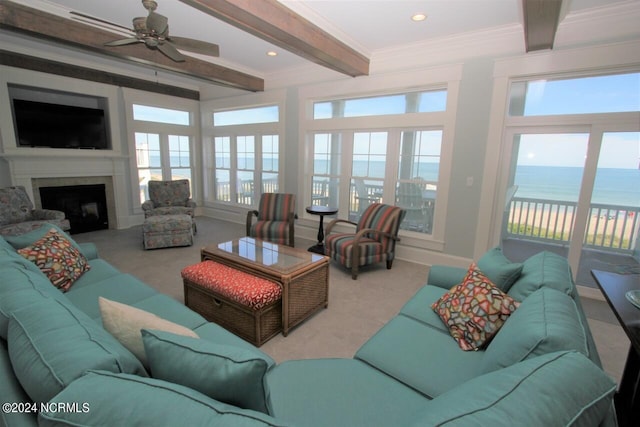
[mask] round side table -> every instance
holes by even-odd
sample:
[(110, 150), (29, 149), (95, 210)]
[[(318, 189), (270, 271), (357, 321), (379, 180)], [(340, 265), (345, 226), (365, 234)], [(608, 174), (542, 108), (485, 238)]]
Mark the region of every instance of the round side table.
[(324, 247), (324, 237), (323, 220), (324, 216), (330, 215), (334, 215), (338, 212), (338, 208), (329, 207), (325, 206), (306, 206), (306, 212), (310, 214), (320, 216), (319, 227), (317, 238), (318, 240), (317, 244), (308, 248), (308, 251), (324, 255), (325, 254)]

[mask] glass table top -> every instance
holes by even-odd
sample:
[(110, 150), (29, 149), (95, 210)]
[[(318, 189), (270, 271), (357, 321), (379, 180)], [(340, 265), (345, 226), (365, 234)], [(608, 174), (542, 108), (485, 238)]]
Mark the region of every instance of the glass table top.
[(244, 237), (230, 241), (221, 243), (205, 248), (205, 251), (215, 250), (218, 255), (223, 255), (227, 257), (248, 262), (283, 273), (289, 272), (306, 265), (321, 261), (326, 257), (303, 250), (295, 249), (285, 245), (281, 245), (261, 240), (248, 237)]

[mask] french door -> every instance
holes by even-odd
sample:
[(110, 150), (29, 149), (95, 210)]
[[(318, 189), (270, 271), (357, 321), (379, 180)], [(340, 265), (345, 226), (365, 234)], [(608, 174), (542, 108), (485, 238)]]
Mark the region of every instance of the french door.
[(510, 162), (502, 166), (502, 189), (505, 201), (501, 231), (502, 245), (506, 255), (513, 260), (522, 260), (542, 250), (550, 250), (568, 258), (578, 285), (595, 286), (590, 274), (591, 269), (619, 272), (632, 272), (638, 270), (638, 215), (640, 208), (640, 134), (638, 130), (627, 131), (624, 127), (609, 132), (606, 126), (552, 126), (511, 128), (506, 131), (505, 158)]

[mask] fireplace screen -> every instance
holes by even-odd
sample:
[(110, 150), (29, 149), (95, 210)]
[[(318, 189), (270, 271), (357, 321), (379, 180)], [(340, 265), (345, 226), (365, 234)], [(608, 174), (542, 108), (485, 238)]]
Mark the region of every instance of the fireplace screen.
[(43, 187), (39, 188), (42, 208), (64, 211), (70, 222), (72, 234), (104, 229), (108, 229), (109, 224), (108, 219), (105, 188), (105, 184), (98, 184), (94, 185), (82, 185), (47, 187)]

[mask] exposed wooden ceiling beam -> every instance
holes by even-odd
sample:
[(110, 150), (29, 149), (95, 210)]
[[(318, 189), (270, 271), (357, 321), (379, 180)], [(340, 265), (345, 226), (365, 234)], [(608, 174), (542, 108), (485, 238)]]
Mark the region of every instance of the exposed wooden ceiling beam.
[(158, 51), (149, 49), (141, 44), (115, 47), (107, 47), (103, 44), (119, 36), (107, 31), (66, 18), (5, 0), (0, 0), (0, 28), (18, 32), (74, 46), (115, 57), (147, 65), (211, 82), (219, 85), (254, 91), (264, 91), (264, 80), (260, 78), (205, 61), (190, 57), (184, 62), (178, 63), (167, 58)]
[(328, 33), (275, 0), (179, 0), (184, 3), (293, 53), (313, 62), (353, 77), (369, 74), (369, 59)]
[(524, 25), (526, 49), (527, 52), (553, 48), (554, 41), (559, 21), (560, 13), (562, 4), (562, 0), (522, 0), (524, 17)]
[(71, 64), (34, 57), (4, 50), (0, 50), (0, 65), (4, 65), (12, 67), (25, 69), (90, 81), (162, 94), (195, 100), (200, 100), (200, 93), (197, 91), (127, 76), (115, 73), (92, 69)]

